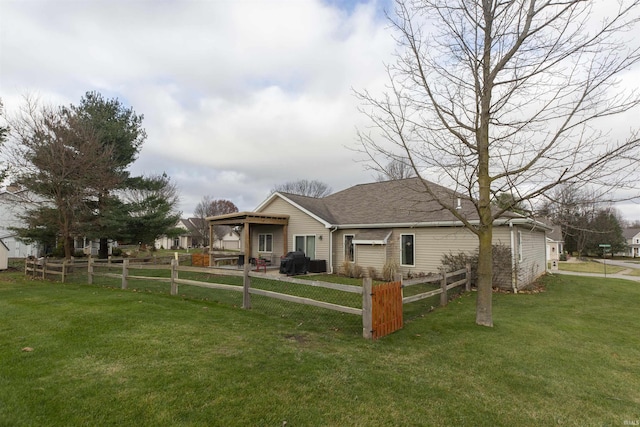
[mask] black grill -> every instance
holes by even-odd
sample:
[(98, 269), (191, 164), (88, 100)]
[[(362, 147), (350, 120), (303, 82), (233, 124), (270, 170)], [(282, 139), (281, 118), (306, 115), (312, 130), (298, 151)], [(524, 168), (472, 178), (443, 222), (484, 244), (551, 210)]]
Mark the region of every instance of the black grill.
[(309, 266), (310, 258), (305, 256), (305, 253), (301, 251), (297, 251), (293, 252), (289, 252), (283, 257), (281, 259), (279, 273), (289, 275), (305, 274), (309, 271)]

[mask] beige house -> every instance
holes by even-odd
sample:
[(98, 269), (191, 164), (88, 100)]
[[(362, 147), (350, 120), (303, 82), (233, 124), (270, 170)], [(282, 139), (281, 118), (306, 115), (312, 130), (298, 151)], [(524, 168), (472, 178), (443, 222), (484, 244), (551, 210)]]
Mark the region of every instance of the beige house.
[[(418, 178), (357, 185), (322, 198), (316, 198), (284, 193), (273, 193), (252, 212), (243, 212), (207, 218), (211, 231), (216, 224), (242, 226), (243, 232), (245, 258), (259, 257), (275, 261), (290, 251), (303, 251), (312, 260), (319, 260), (329, 272), (339, 272), (344, 262), (357, 264), (366, 270), (372, 267), (380, 276), (386, 263), (396, 263), (403, 275), (438, 272), (443, 254), (475, 251), (478, 246), (478, 238), (449, 212), (425, 194)], [(530, 283), (546, 271), (546, 252), (545, 231), (550, 229), (543, 224), (517, 214), (511, 213), (495, 223), (493, 234), (494, 244), (502, 244), (511, 248), (511, 262), (517, 272), (512, 278), (512, 287), (518, 289)], [(448, 198), (471, 223), (478, 223), (477, 214), (473, 203), (459, 194), (433, 183), (440, 198)]]

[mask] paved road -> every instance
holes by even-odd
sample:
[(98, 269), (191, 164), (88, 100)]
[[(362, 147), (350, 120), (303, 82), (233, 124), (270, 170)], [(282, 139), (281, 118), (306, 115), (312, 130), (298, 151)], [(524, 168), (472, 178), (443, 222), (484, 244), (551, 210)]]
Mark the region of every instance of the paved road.
[[(554, 274), (570, 275), (590, 277), (605, 277), (605, 274), (593, 273), (585, 273), (566, 271), (557, 270), (555, 271), (549, 271), (549, 273)], [(622, 279), (640, 282), (640, 276), (630, 276), (617, 273), (619, 274), (607, 274), (606, 277), (609, 278), (613, 278)]]

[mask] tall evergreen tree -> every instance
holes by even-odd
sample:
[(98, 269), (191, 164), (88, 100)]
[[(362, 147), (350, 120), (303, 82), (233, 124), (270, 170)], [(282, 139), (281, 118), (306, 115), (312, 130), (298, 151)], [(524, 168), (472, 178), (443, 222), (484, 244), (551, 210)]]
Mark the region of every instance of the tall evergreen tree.
[(116, 98), (106, 99), (99, 92), (89, 91), (81, 99), (79, 105), (72, 105), (66, 109), (69, 114), (73, 114), (86, 126), (92, 129), (104, 152), (109, 154), (112, 173), (119, 179), (115, 181), (98, 183), (96, 189), (98, 196), (96, 202), (95, 213), (90, 229), (92, 233), (90, 237), (100, 239), (99, 257), (106, 258), (108, 254), (108, 239), (117, 237), (120, 231), (120, 223), (117, 219), (121, 216), (120, 206), (114, 202), (112, 197), (115, 190), (125, 188), (128, 184), (128, 176), (127, 167), (135, 161), (143, 143), (147, 137), (146, 132), (142, 127), (143, 115), (136, 114), (132, 108), (126, 106)]

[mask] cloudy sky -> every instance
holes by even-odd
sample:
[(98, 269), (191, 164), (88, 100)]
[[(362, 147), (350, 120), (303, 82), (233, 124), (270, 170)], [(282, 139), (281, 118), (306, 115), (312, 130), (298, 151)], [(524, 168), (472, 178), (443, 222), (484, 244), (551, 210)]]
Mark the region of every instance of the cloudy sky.
[[(367, 118), (360, 113), (352, 90), (381, 90), (387, 81), (383, 63), (391, 62), (395, 45), (383, 13), (390, 0), (240, 0), (234, 1), (126, 0), (0, 0), (0, 94), (8, 114), (20, 105), (25, 94), (37, 94), (43, 102), (55, 105), (77, 103), (86, 91), (98, 91), (108, 98), (116, 97), (143, 116), (148, 137), (136, 163), (131, 167), (133, 174), (167, 173), (181, 190), (181, 210), (188, 216), (204, 195), (233, 201), (240, 210), (252, 210), (264, 200), (275, 185), (300, 179), (325, 181), (335, 191), (373, 180), (373, 173), (366, 169), (357, 150), (356, 128), (367, 128)], [(629, 204), (622, 210), (625, 217), (640, 219), (639, 204)]]
[(8, 114), (18, 106), (24, 94), (37, 94), (42, 101), (56, 105), (77, 103), (86, 91), (95, 90), (109, 98), (116, 97), (142, 114), (148, 137), (132, 170), (136, 173), (167, 173), (180, 187), (183, 213), (190, 214), (204, 195), (232, 200), (240, 210), (251, 210), (264, 200), (275, 185), (299, 179), (321, 180), (337, 191), (372, 179), (372, 172), (365, 170), (356, 151), (356, 127), (367, 126), (352, 90), (384, 85), (384, 64), (395, 47), (384, 19), (385, 2), (299, 0), (281, 1), (88, 1), (0, 0), (0, 94)]

